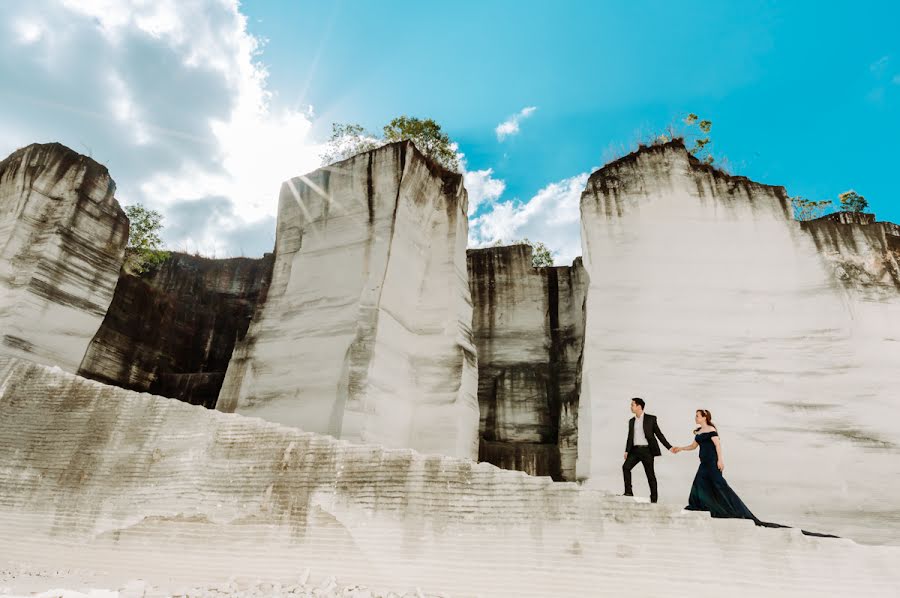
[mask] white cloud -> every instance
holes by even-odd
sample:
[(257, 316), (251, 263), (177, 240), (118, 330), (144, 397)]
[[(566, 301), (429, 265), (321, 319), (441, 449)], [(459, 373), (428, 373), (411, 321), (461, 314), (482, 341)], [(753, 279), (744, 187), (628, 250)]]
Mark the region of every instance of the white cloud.
[(468, 195), (468, 213), (471, 217), (481, 205), (493, 202), (500, 198), (506, 187), (505, 181), (493, 178), (493, 169), (490, 168), (482, 170), (464, 172), (464, 182)]
[(502, 142), (508, 137), (519, 133), (520, 129), (519, 125), (520, 121), (530, 116), (537, 108), (533, 106), (524, 108), (518, 113), (512, 116), (502, 123), (497, 126), (495, 130), (498, 140)]
[[(0, 153), (4, 156), (24, 142), (59, 141), (106, 164), (117, 183), (120, 202), (141, 203), (163, 211), (171, 225), (164, 236), (168, 243), (218, 255), (239, 254), (242, 248), (271, 248), (271, 236), (264, 227), (272, 227), (280, 181), (316, 168), (320, 149), (310, 138), (311, 110), (280, 109), (267, 88), (265, 68), (259, 63), (260, 42), (248, 32), (236, 0), (155, 0), (38, 0), (19, 3), (0, 3), (0, 77), (5, 83), (0, 95), (0, 130), (15, 130), (15, 139), (5, 135), (0, 142)], [(206, 204), (218, 206), (215, 217), (175, 224), (175, 215)], [(254, 244), (245, 231), (260, 235), (260, 243)]]
[(468, 216), (470, 217), (482, 206), (494, 202), (500, 198), (506, 187), (505, 181), (493, 177), (494, 172), (492, 168), (474, 171), (469, 171), (465, 154), (458, 151), (458, 145), (454, 143), (451, 148), (456, 154), (464, 179), (464, 183), (468, 196)]
[(495, 203), (490, 211), (470, 220), (470, 246), (488, 245), (497, 241), (508, 242), (526, 237), (533, 241), (541, 241), (550, 248), (558, 265), (566, 265), (581, 254), (580, 227), (580, 198), (590, 173), (583, 173), (578, 175), (549, 184), (524, 203), (509, 201)]

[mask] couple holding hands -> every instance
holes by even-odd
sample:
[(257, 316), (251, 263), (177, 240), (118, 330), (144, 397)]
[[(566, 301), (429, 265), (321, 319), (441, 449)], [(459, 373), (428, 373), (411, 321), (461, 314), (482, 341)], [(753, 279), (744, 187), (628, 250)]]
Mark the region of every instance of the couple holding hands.
[[(695, 414), (694, 440), (691, 444), (681, 447), (673, 447), (661, 432), (656, 417), (644, 412), (645, 400), (634, 397), (631, 401), (631, 412), (635, 415), (630, 419), (623, 466), (625, 496), (633, 496), (631, 470), (640, 462), (643, 466), (649, 482), (651, 503), (656, 503), (658, 499), (657, 482), (654, 470), (654, 457), (662, 455), (657, 439), (673, 454), (699, 448), (700, 463), (691, 488), (686, 510), (710, 512), (712, 517), (752, 519), (756, 525), (768, 527), (788, 527), (779, 524), (764, 522), (756, 518), (723, 478), (724, 462), (721, 441), (716, 427), (708, 410), (698, 409)], [(803, 534), (824, 537), (836, 537), (823, 534), (804, 531)]]

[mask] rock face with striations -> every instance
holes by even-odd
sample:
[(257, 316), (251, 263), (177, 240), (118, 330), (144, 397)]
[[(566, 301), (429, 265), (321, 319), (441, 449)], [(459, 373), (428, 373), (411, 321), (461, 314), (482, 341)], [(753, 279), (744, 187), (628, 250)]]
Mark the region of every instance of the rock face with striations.
[(235, 343), (244, 337), (257, 304), (264, 303), (275, 257), (271, 253), (259, 259), (237, 258), (213, 260), (174, 252), (159, 268), (141, 277), (122, 273), (112, 303), (81, 364), (79, 375), (132, 390), (143, 391), (214, 408)]
[(469, 281), (473, 303), (473, 331), (478, 352), (478, 395), (481, 414), (479, 459), (504, 468), (524, 471), (530, 474), (550, 476), (557, 480), (574, 480), (577, 449), (577, 420), (580, 385), (580, 362), (584, 338), (584, 296), (586, 280), (580, 258), (570, 267), (532, 267), (532, 247), (526, 244), (506, 247), (475, 249), (468, 251)]
[(472, 310), (466, 270), (467, 198), (461, 176), (430, 163), (410, 142), (394, 143), (284, 183), (280, 194), (275, 265), (266, 303), (252, 322), (246, 338), (237, 345), (216, 407), (346, 439), (473, 458), (477, 456), (478, 408), (476, 395), (477, 367), (470, 325)]
[[(695, 409), (711, 409), (722, 439), (729, 482), (760, 518), (776, 521), (802, 512), (832, 529), (863, 540), (876, 534), (875, 528), (896, 517), (895, 493), (900, 475), (900, 403), (895, 398), (896, 372), (900, 370), (900, 298), (897, 227), (860, 216), (834, 216), (802, 224), (792, 220), (789, 199), (783, 188), (763, 185), (699, 164), (679, 142), (642, 149), (597, 171), (590, 178), (581, 199), (584, 264), (589, 275), (579, 445), (579, 472), (608, 489), (622, 486), (619, 456), (624, 449), (630, 397), (643, 396), (671, 442), (684, 445), (691, 441)], [(697, 457), (664, 455), (657, 466), (661, 501), (686, 502)]]
[[(809, 233), (833, 278), (839, 281), (848, 294), (858, 301), (889, 302), (896, 301), (900, 288), (900, 226), (887, 222), (876, 222), (874, 214), (838, 212), (815, 220), (802, 223), (802, 227)], [(873, 307), (865, 302), (864, 307)]]
[[(0, 358), (0, 571), (20, 571), (10, 581), (15, 594), (27, 594), (40, 579), (58, 589), (66, 576), (81, 576), (83, 584), (122, 584), (137, 577), (178, 594), (177, 587), (212, 584), (227, 594), (230, 579), (245, 578), (287, 585), (308, 567), (317, 586), (330, 576), (374, 587), (423, 588), (419, 595), (544, 597), (629, 594), (637, 581), (650, 596), (897, 596), (899, 546), (864, 546), (848, 540), (805, 537), (796, 529), (758, 529), (748, 520), (713, 520), (707, 514), (683, 512), (680, 506), (643, 504), (571, 483), (559, 483), (461, 459), (348, 442), (234, 414), (225, 414), (93, 382), (28, 362)], [(716, 583), (697, 583), (697, 563), (717, 573)]]
[(0, 352), (20, 356), (75, 372), (112, 299), (123, 258), (128, 235), (128, 221), (114, 196), (116, 186), (105, 167), (57, 143), (31, 145), (15, 152), (0, 163)]

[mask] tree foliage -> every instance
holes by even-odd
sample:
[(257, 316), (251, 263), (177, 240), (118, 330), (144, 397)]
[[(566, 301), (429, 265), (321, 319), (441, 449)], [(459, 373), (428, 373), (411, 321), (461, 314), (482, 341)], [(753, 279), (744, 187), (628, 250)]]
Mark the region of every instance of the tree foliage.
[(128, 243), (126, 247), (124, 268), (127, 273), (137, 275), (153, 269), (169, 258), (170, 253), (161, 249), (162, 242), (159, 235), (162, 230), (162, 215), (157, 211), (148, 209), (140, 204), (126, 206), (124, 210), (130, 222)]
[[(654, 131), (649, 138), (643, 137), (642, 144), (659, 145), (678, 139), (684, 140), (689, 153), (700, 159), (703, 164), (711, 165), (717, 161), (711, 152), (711, 136), (712, 120), (702, 119), (695, 113), (690, 113), (679, 122), (674, 122), (667, 126), (664, 132)], [(716, 167), (725, 168), (724, 162)]]
[(525, 237), (519, 240), (506, 243), (502, 240), (495, 241), (492, 246), (495, 247), (507, 245), (515, 245), (522, 244), (529, 245), (533, 248), (532, 259), (532, 263), (533, 267), (545, 267), (554, 265), (554, 261), (551, 250), (543, 243), (538, 241), (534, 242)]
[(399, 116), (383, 127), (383, 133), (380, 138), (365, 130), (360, 124), (333, 124), (331, 137), (326, 145), (325, 151), (321, 154), (322, 164), (327, 165), (396, 141), (411, 140), (421, 152), (445, 168), (457, 172), (461, 169), (455, 146), (449, 137), (433, 119), (420, 119), (415, 117)]
[(454, 145), (447, 134), (442, 131), (440, 126), (432, 119), (420, 119), (413, 117), (401, 116), (394, 119), (383, 128), (385, 141), (389, 143), (402, 140), (412, 140), (419, 150), (446, 168), (457, 172), (461, 169)]
[(795, 219), (799, 221), (806, 221), (818, 218), (826, 214), (829, 210), (833, 203), (831, 200), (810, 200), (800, 196), (791, 197), (791, 203)]
[(863, 212), (868, 208), (868, 203), (866, 199), (853, 190), (850, 190), (843, 193), (839, 194), (840, 207), (841, 211), (858, 213)]
[(331, 164), (351, 157), (357, 154), (380, 147), (383, 143), (358, 124), (346, 124), (332, 123), (332, 134), (326, 145), (325, 151), (320, 156), (323, 165)]
[(684, 137), (692, 139), (693, 145), (687, 149), (691, 154), (700, 159), (705, 164), (713, 164), (715, 159), (710, 152), (709, 146), (711, 141), (710, 133), (712, 125), (710, 120), (701, 119), (698, 115), (691, 113), (685, 117), (684, 122), (688, 128)]
[[(821, 217), (833, 208), (834, 204), (833, 200), (809, 200), (801, 196), (796, 196), (791, 198), (791, 202), (793, 209), (795, 219), (801, 221), (810, 220)], [(850, 190), (838, 195), (840, 211), (857, 213), (864, 212), (868, 209), (868, 201), (862, 196), (852, 190)]]

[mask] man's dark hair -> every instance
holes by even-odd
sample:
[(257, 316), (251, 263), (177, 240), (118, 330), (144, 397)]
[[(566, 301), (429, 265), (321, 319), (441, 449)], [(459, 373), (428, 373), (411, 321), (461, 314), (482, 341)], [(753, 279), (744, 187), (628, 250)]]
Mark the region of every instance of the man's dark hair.
[(645, 402), (643, 399), (639, 398), (633, 398), (632, 401), (643, 409), (645, 408)]

